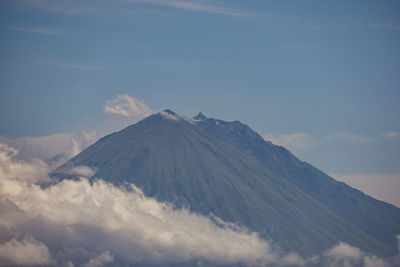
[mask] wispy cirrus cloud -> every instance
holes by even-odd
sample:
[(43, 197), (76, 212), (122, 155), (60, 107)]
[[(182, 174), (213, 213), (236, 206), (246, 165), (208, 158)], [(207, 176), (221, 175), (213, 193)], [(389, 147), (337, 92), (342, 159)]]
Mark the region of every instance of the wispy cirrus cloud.
[(400, 25), (396, 24), (374, 24), (370, 25), (374, 28), (379, 29), (391, 30), (396, 31), (400, 31)]
[(212, 14), (234, 16), (250, 16), (259, 14), (260, 13), (236, 9), (225, 5), (217, 4), (216, 1), (179, 0), (119, 0), (113, 1), (109, 0), (89, 1), (71, 1), (37, 0), (19, 0), (18, 3), (23, 5), (42, 10), (60, 12), (71, 14), (88, 13), (97, 13), (101, 12), (101, 9), (111, 3), (116, 4), (129, 4), (133, 5), (144, 4), (168, 7), (179, 9)]
[(117, 71), (119, 70), (115, 68), (98, 65), (78, 64), (72, 64), (58, 63), (50, 61), (42, 60), (38, 60), (34, 62), (41, 65), (45, 65), (53, 67), (68, 69), (82, 70), (91, 71)]
[(148, 0), (144, 0), (139, 2), (145, 2), (154, 4), (161, 5), (182, 9), (200, 12), (215, 14), (227, 15), (234, 16), (247, 16), (255, 13), (233, 9), (227, 7), (219, 6), (212, 4), (206, 4), (203, 0), (202, 2), (198, 1), (158, 1)]
[(45, 28), (24, 27), (22, 27), (6, 26), (2, 27), (7, 30), (21, 32), (32, 33), (36, 34), (53, 35), (60, 35), (61, 33), (61, 31), (53, 29)]
[(94, 13), (99, 9), (97, 8), (101, 7), (104, 3), (112, 1), (102, 1), (104, 0), (92, 1), (68, 0), (69, 1), (61, 0), (11, 0), (7, 1), (18, 7), (33, 9), (49, 12), (57, 12), (69, 14), (83, 14)]

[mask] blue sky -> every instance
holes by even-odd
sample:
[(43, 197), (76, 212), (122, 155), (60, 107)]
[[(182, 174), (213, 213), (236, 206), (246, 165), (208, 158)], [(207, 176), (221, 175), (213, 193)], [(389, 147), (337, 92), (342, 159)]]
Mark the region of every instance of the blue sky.
[(0, 135), (12, 138), (27, 136), (44, 136), (67, 132), (98, 129), (122, 119), (104, 112), (105, 102), (120, 94), (127, 94), (142, 101), (153, 110), (169, 108), (181, 114), (192, 116), (201, 111), (207, 115), (226, 120), (239, 120), (249, 125), (263, 136), (287, 147), (301, 158), (330, 173), (337, 174), (396, 175), (400, 178), (400, 57), (400, 2), (387, 0), (375, 1), (198, 1), (118, 0), (114, 1), (0, 0)]

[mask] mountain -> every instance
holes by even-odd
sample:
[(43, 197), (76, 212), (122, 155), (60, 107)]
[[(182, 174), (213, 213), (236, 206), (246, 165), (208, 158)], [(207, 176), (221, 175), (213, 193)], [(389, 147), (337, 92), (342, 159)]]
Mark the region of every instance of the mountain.
[(304, 192), (315, 200), (327, 207), (337, 215), (349, 222), (354, 226), (371, 235), (376, 239), (395, 246), (397, 241), (394, 235), (399, 233), (399, 229), (400, 215), (397, 207), (375, 199), (366, 195), (360, 191), (335, 180), (321, 171), (309, 164), (301, 161), (283, 147), (274, 145), (270, 142), (266, 141), (249, 127), (237, 121), (231, 122), (226, 122), (209, 118), (200, 117), (201, 113), (196, 117), (201, 120), (198, 124), (201, 128), (219, 139), (228, 142), (244, 152), (251, 155), (259, 160), (262, 164), (302, 190)]
[(74, 179), (70, 169), (83, 165), (96, 169), (94, 179), (103, 179), (117, 185), (132, 183), (143, 189), (144, 193), (159, 200), (172, 202), (178, 207), (184, 206), (192, 211), (207, 215), (213, 214), (225, 220), (239, 224), (259, 233), (263, 238), (275, 240), (284, 250), (295, 251), (307, 257), (321, 252), (342, 241), (368, 252), (383, 256), (396, 254), (397, 250), (396, 235), (400, 233), (400, 209), (392, 205), (374, 199), (353, 188), (335, 180), (309, 164), (301, 161), (284, 148), (268, 142), (247, 126), (238, 121), (228, 122), (206, 117), (201, 113), (193, 118), (183, 117), (169, 110), (152, 115), (133, 125), (103, 138), (54, 171), (50, 176), (60, 179)]

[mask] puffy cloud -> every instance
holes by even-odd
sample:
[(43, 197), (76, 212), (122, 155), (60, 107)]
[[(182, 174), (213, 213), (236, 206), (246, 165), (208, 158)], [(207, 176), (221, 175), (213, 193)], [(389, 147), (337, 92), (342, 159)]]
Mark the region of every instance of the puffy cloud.
[(120, 94), (115, 97), (109, 100), (108, 99), (104, 108), (104, 112), (111, 114), (121, 115), (125, 117), (142, 118), (146, 117), (152, 114), (153, 112), (144, 102), (138, 99), (127, 94)]
[(295, 253), (289, 253), (281, 258), (278, 263), (281, 265), (286, 266), (286, 265), (293, 266), (302, 266), (306, 264), (306, 262), (310, 262), (312, 261), (308, 260), (307, 261)]
[(47, 174), (49, 170), (48, 165), (39, 159), (35, 159), (28, 163), (24, 161), (16, 159), (15, 158), (18, 153), (18, 151), (12, 147), (0, 142), (0, 177), (5, 177), (12, 180), (16, 181), (27, 182), (25, 181), (34, 182), (48, 182), (50, 178), (49, 178)]
[(353, 266), (376, 267), (390, 267), (389, 263), (378, 257), (374, 255), (368, 254), (363, 252), (359, 249), (343, 242), (339, 242), (339, 243), (324, 254), (323, 263), (325, 266), (334, 267), (348, 266), (349, 267)]
[(108, 263), (110, 263), (114, 261), (114, 257), (107, 251), (103, 253), (102, 253), (98, 256), (92, 259), (87, 263), (82, 266), (86, 267), (100, 267)]
[(358, 259), (361, 257), (361, 253), (360, 249), (351, 246), (345, 243), (341, 242), (340, 243), (331, 249), (326, 253), (326, 256), (330, 258), (343, 259), (345, 258)]
[(95, 170), (86, 166), (76, 166), (69, 170), (68, 173), (74, 175), (81, 177), (89, 178), (93, 176), (95, 172)]
[(395, 264), (391, 264), (387, 262), (381, 258), (378, 257), (374, 255), (368, 255), (363, 257), (363, 266), (366, 267), (383, 267), (396, 266)]
[[(227, 263), (242, 262), (256, 264), (275, 260), (268, 243), (262, 240), (254, 233), (248, 233), (245, 229), (233, 228), (227, 223), (222, 222), (217, 226), (211, 218), (193, 214), (186, 210), (176, 210), (167, 204), (158, 202), (154, 199), (145, 197), (140, 190), (132, 186), (131, 193), (101, 181), (91, 184), (85, 179), (80, 181), (64, 181), (56, 185), (43, 189), (35, 184), (28, 187), (25, 183), (13, 181), (1, 181), (1, 194), (4, 196), (23, 212), (16, 221), (9, 221), (8, 226), (13, 225), (15, 231), (23, 231), (29, 229), (31, 234), (45, 243), (50, 241), (54, 244), (51, 248), (53, 255), (62, 254), (68, 254), (67, 260), (76, 261), (75, 257), (103, 253), (107, 251), (119, 261), (130, 263), (153, 263), (178, 262), (202, 259), (219, 263)], [(62, 244), (69, 244), (68, 250), (58, 251), (54, 249)]]
[(105, 134), (103, 131), (84, 131), (80, 133), (62, 133), (41, 137), (24, 137), (15, 139), (11, 139), (0, 136), (0, 142), (7, 144), (12, 147), (16, 148), (18, 150), (16, 156), (21, 159), (30, 162), (39, 159), (47, 163), (50, 168), (55, 168), (77, 154), (83, 149), (92, 144)]
[(267, 134), (269, 135), (264, 136), (264, 139), (272, 142), (275, 144), (283, 146), (289, 149), (293, 149), (304, 148), (312, 146), (315, 142), (315, 140), (309, 134), (305, 133), (302, 133), (298, 132), (300, 133), (284, 134), (277, 135), (271, 134)]
[(0, 261), (1, 265), (32, 265), (48, 265), (53, 263), (52, 259), (47, 246), (31, 237), (27, 236), (20, 241), (13, 239), (4, 243), (5, 244), (0, 244)]

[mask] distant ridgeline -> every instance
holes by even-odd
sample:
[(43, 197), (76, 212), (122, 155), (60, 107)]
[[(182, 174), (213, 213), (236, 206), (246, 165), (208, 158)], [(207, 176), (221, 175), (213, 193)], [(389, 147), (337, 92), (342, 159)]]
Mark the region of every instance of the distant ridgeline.
[(264, 238), (273, 240), (286, 250), (295, 251), (306, 257), (323, 251), (342, 241), (376, 255), (387, 256), (397, 254), (397, 242), (396, 235), (400, 233), (400, 209), (392, 205), (377, 200), (330, 177), (310, 164), (301, 161), (283, 147), (275, 145), (265, 140), (246, 125), (238, 121), (228, 122), (206, 117), (201, 113), (193, 118), (181, 116), (169, 110), (152, 115), (133, 125), (103, 138), (54, 171), (50, 176), (60, 179), (74, 179), (69, 170), (77, 166), (87, 166), (96, 169), (93, 179), (103, 179), (114, 184), (132, 183), (143, 189), (144, 193), (161, 201), (169, 201), (178, 206), (184, 206), (195, 212), (207, 215), (211, 213), (225, 220), (239, 224), (259, 233)]

